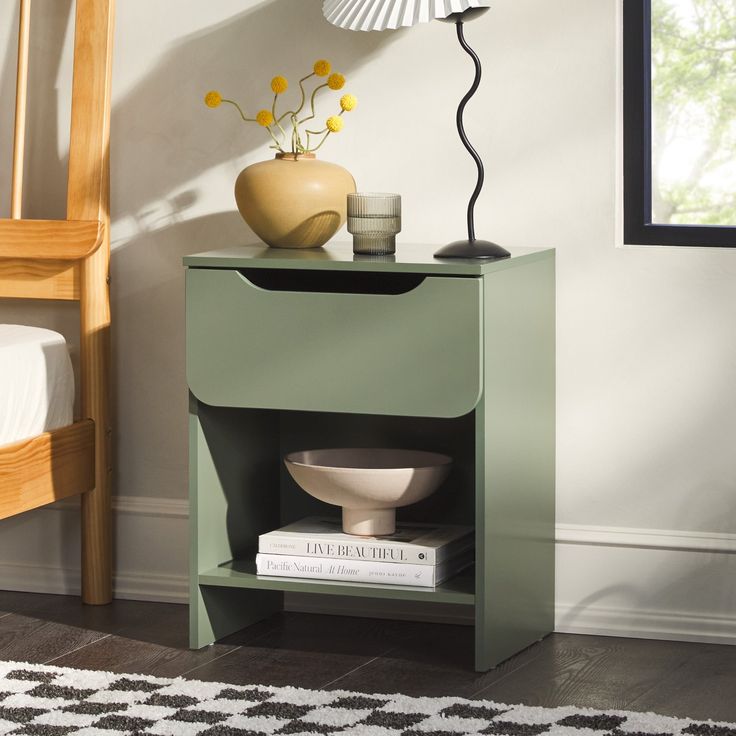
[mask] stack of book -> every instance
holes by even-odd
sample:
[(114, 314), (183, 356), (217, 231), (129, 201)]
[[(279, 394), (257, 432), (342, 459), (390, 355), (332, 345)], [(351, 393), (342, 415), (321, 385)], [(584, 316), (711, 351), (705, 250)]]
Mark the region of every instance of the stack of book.
[(474, 531), (471, 527), (427, 524), (398, 524), (395, 534), (379, 537), (359, 537), (343, 533), (340, 520), (317, 517), (309, 517), (300, 521), (261, 535), (259, 539), (259, 553), (256, 558), (257, 571), (259, 575), (368, 583), (433, 587), (472, 564), (474, 560)]

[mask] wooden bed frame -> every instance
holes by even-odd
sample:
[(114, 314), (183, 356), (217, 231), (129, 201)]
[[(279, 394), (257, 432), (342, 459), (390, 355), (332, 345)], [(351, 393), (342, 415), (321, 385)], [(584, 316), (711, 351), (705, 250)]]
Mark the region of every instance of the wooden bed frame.
[(109, 269), (109, 143), (111, 66), (114, 0), (76, 0), (76, 17), (66, 220), (23, 220), (21, 215), (26, 101), (31, 0), (21, 0), (11, 201), (11, 219), (0, 219), (0, 297), (78, 301), (80, 305), (81, 383), (81, 419), (72, 425), (0, 448), (0, 520), (81, 493), (82, 526), (82, 600), (89, 604), (106, 604), (112, 599), (111, 497), (109, 379), (110, 348)]

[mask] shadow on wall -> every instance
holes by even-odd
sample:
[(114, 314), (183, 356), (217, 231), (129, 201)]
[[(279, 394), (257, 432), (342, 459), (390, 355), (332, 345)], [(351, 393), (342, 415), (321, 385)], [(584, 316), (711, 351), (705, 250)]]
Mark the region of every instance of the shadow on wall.
[[(182, 496), (186, 487), (187, 397), (184, 369), (184, 271), (180, 258), (185, 254), (254, 240), (237, 212), (231, 192), (234, 181), (248, 153), (263, 159), (272, 156), (267, 135), (254, 124), (244, 125), (233, 109), (210, 110), (202, 103), (205, 91), (215, 88), (246, 105), (247, 112), (271, 106), (270, 77), (282, 73), (293, 82), (284, 102), (298, 99), (297, 77), (308, 72), (316, 58), (330, 58), (335, 69), (349, 76), (398, 36), (394, 33), (358, 34), (332, 27), (322, 16), (320, 0), (275, 0), (244, 3), (246, 10), (216, 24), (175, 40), (157, 56), (154, 32), (138, 33), (135, 14), (143, 12), (145, 3), (140, 0), (119, 6), (115, 53), (111, 145), (113, 244), (111, 274), (116, 493), (147, 496)], [(38, 217), (60, 216), (66, 192), (66, 139), (64, 113), (67, 81), (68, 41), (74, 6), (72, 0), (39, 0), (34, 6), (34, 27), (46, 45), (35, 64), (39, 87), (32, 90), (34, 96), (46, 95), (48, 100), (29, 110), (28, 215)], [(132, 86), (124, 85), (137, 53), (134, 43), (149, 44), (144, 53), (156, 60)], [(9, 48), (0, 62), (0, 91), (14, 90), (16, 48)], [(2, 320), (27, 322), (29, 304), (0, 305)], [(41, 305), (37, 322), (54, 322), (58, 306)], [(207, 179), (201, 177), (217, 167), (221, 170)]]
[[(68, 89), (59, 89), (59, 73), (66, 34), (73, 21), (73, 0), (41, 0), (31, 6), (31, 30), (29, 58), (26, 145), (24, 188), (26, 192), (43, 192), (43, 197), (24, 196), (24, 215), (28, 217), (64, 218), (66, 211), (66, 157), (60, 158), (59, 151), (69, 147), (66, 139), (59, 141), (59, 118), (68, 119), (70, 111), (60, 109), (59, 98), (68, 100), (71, 88), (70, 79)], [(0, 120), (0, 150), (10, 166), (14, 123), (13, 117), (16, 84), (18, 7), (2, 17), (10, 22), (10, 42), (7, 46), (0, 67), (0, 99), (12, 102), (3, 106)], [(0, 183), (1, 203), (0, 212), (5, 212), (9, 202), (10, 168)]]
[[(245, 125), (231, 108), (214, 114), (203, 105), (203, 94), (213, 87), (242, 102), (248, 113), (271, 105), (270, 76), (281, 72), (294, 81), (285, 99), (288, 103), (298, 95), (296, 80), (302, 69), (308, 72), (314, 60), (327, 55), (337, 70), (346, 73), (365, 64), (396, 35), (392, 33), (352, 33), (335, 28), (324, 19), (321, 10), (322, 0), (270, 0), (203, 30), (177, 40), (143, 78), (123, 96), (115, 96), (112, 115), (113, 220), (126, 216), (145, 218), (154, 202), (171, 199), (174, 209), (181, 211), (195, 202), (191, 193), (172, 193), (207, 170), (261, 148), (270, 154), (268, 137), (255, 124)], [(73, 27), (74, 0), (43, 0), (33, 5), (26, 172), (30, 217), (63, 217), (66, 189), (66, 155), (58, 155), (69, 147), (64, 137), (60, 144), (59, 115), (60, 99), (66, 99), (71, 88), (70, 75), (59, 74), (67, 31)], [(14, 100), (16, 61), (15, 30), (0, 65), (0, 90), (3, 99)], [(12, 108), (1, 112), (3, 149), (12, 145)], [(121, 47), (119, 30), (113, 75), (121, 76), (121, 65), (130, 49)], [(14, 27), (17, 23), (17, 10), (7, 15)], [(68, 90), (59, 88), (59, 80), (69, 78)]]
[(156, 497), (185, 496), (187, 484), (186, 450), (187, 446), (188, 408), (185, 368), (184, 310), (184, 274), (182, 256), (188, 252), (227, 247), (247, 240), (247, 231), (238, 211), (227, 211), (185, 220), (148, 232), (142, 232), (113, 250), (111, 287), (113, 308), (112, 351), (113, 414), (115, 425), (115, 493)]
[[(0, 178), (0, 217), (7, 217), (9, 213), (9, 206), (11, 186), (10, 177), (10, 168), (12, 164), (12, 155), (11, 151), (14, 109), (14, 104), (0, 105), (0, 170), (3, 174)], [(6, 47), (0, 65), (0, 100), (15, 100), (15, 92), (16, 44), (9, 42)], [(11, 41), (15, 40), (18, 20), (16, 8), (14, 13), (8, 13), (8, 6), (0, 8), (3, 14), (1, 20), (8, 22), (11, 28), (9, 35)]]
[(115, 104), (113, 111), (113, 169), (116, 181), (136, 184), (114, 194), (113, 217), (129, 215), (146, 218), (149, 207), (210, 168), (231, 161), (255, 149), (263, 149), (264, 159), (273, 153), (267, 148), (271, 141), (256, 124), (243, 124), (235, 110), (227, 107), (214, 113), (203, 105), (203, 93), (213, 88), (240, 102), (249, 116), (262, 108), (270, 108), (273, 97), (269, 85), (271, 76), (281, 72), (293, 82), (283, 99), (287, 104), (298, 99), (297, 78), (309, 72), (315, 59), (329, 57), (335, 69), (348, 74), (351, 70), (363, 65), (395, 36), (390, 33), (351, 33), (333, 27), (322, 17), (321, 0), (271, 0), (180, 40), (166, 52), (146, 77)]
[[(225, 247), (255, 239), (235, 209), (232, 187), (245, 155), (253, 152), (262, 160), (273, 155), (268, 136), (254, 124), (245, 125), (233, 109), (210, 110), (202, 103), (205, 91), (215, 88), (244, 105), (247, 113), (271, 105), (270, 77), (281, 72), (293, 82), (283, 102), (298, 101), (297, 79), (308, 72), (316, 58), (330, 58), (335, 69), (347, 74), (368, 62), (395, 34), (355, 34), (332, 27), (322, 16), (320, 0), (270, 0), (195, 33), (178, 39), (136, 85), (115, 101), (112, 116), (113, 225), (112, 286), (114, 315), (113, 354), (117, 446), (117, 490), (151, 496), (180, 495), (187, 482), (185, 461), (187, 410), (184, 364), (184, 270), (180, 260), (185, 253)], [(187, 211), (199, 204), (200, 212), (211, 204), (197, 201), (213, 193), (194, 189), (208, 184), (195, 181), (209, 170), (222, 165), (225, 171), (214, 179), (215, 209), (228, 210), (193, 218)], [(119, 70), (125, 50), (119, 44), (116, 60)]]
[(42, 197), (25, 197), (24, 216), (32, 218), (65, 218), (67, 191), (66, 183), (68, 157), (59, 153), (68, 150), (68, 130), (71, 112), (71, 79), (64, 80), (64, 88), (60, 87), (59, 70), (62, 65), (65, 37), (74, 30), (74, 0), (46, 1), (32, 6), (32, 26), (29, 66), (29, 90), (27, 136), (25, 169), (27, 192), (44, 192)]

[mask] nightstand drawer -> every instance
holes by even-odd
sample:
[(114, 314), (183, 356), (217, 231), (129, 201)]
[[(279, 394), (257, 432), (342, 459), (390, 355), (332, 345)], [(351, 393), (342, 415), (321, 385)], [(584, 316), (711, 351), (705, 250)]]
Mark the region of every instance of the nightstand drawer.
[(307, 271), (283, 271), (270, 279), (267, 271), (189, 268), (187, 274), (187, 375), (190, 389), (199, 400), (210, 405), (316, 411), (443, 417), (461, 416), (474, 408), (482, 392), (482, 279), (473, 277), (417, 276), (410, 274), (322, 275)]

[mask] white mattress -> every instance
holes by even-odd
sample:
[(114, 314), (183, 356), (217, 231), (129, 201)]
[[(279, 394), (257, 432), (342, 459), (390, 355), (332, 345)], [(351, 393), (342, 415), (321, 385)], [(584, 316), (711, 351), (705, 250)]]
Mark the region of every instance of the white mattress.
[(73, 420), (74, 390), (74, 376), (68, 349), (63, 336), (51, 330), (27, 326), (0, 324), (0, 446), (38, 435), (43, 432), (71, 424)]

